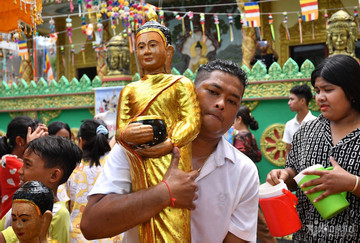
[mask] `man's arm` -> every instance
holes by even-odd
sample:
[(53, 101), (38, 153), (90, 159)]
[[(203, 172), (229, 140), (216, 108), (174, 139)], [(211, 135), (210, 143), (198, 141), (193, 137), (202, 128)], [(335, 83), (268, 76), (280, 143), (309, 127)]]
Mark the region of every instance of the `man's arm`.
[[(84, 211), (80, 225), (83, 235), (88, 239), (95, 239), (111, 237), (121, 233), (133, 227), (150, 219), (166, 207), (170, 205), (170, 196), (169, 191), (165, 183), (160, 183), (155, 186), (136, 192), (122, 195), (118, 194), (97, 194), (90, 196), (88, 203)], [(173, 151), (173, 158), (170, 166), (163, 179), (168, 183), (171, 190), (172, 197), (176, 199), (175, 203), (175, 207), (193, 209), (195, 208), (193, 201), (196, 197), (195, 191), (197, 190), (197, 186), (194, 180), (199, 174), (196, 170), (189, 173), (184, 172), (178, 168), (179, 158), (180, 157), (178, 149), (176, 147)]]
[(223, 242), (226, 243), (242, 243), (249, 242), (244, 240), (243, 240), (237, 237), (233, 234), (229, 232), (228, 233)]

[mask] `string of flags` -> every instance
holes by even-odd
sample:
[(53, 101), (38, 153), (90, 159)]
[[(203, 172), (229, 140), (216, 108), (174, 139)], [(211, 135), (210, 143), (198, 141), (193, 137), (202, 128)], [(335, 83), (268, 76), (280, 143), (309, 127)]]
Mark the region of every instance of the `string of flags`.
[[(81, 18), (81, 28), (83, 33), (91, 40), (94, 34), (97, 44), (102, 43), (102, 34), (103, 26), (101, 22), (110, 21), (110, 26), (115, 36), (116, 34), (116, 26), (121, 22), (125, 30), (122, 34), (129, 39), (130, 50), (134, 52), (134, 34), (139, 26), (145, 23), (145, 13), (149, 8), (153, 8), (158, 11), (160, 18), (160, 22), (164, 25), (164, 13), (170, 11), (161, 9), (149, 4), (143, 3), (129, 2), (129, 0), (110, 0), (106, 1), (92, 0), (77, 0), (79, 11)], [(259, 2), (248, 2), (244, 4), (244, 13), (240, 13), (241, 18), (240, 21), (244, 27), (255, 27), (260, 37), (261, 35), (261, 15), (259, 6)], [(318, 0), (299, 0), (301, 11), (301, 18), (298, 12), (299, 18), (300, 43), (302, 43), (302, 22), (312, 21), (313, 37), (315, 39), (313, 21), (319, 18)], [(172, 11), (174, 15), (181, 23), (183, 36), (188, 32), (191, 36), (194, 31), (193, 22), (194, 12), (190, 11), (182, 14)], [(72, 31), (74, 30), (71, 18), (69, 14), (66, 19), (67, 35), (71, 44), (72, 42)], [(221, 43), (221, 29), (219, 26), (219, 20), (218, 15), (222, 13), (215, 13), (213, 18), (216, 28), (217, 41)], [(200, 17), (200, 23), (203, 36), (203, 41), (205, 41), (205, 30), (206, 20), (205, 16), (210, 13), (197, 13)], [(236, 12), (228, 16), (229, 33), (231, 42), (234, 41), (232, 28), (233, 20), (233, 14), (238, 15)], [(283, 24), (286, 30), (286, 37), (289, 41), (291, 39), (287, 23), (288, 19), (286, 11), (283, 14)], [(272, 13), (269, 13), (268, 16), (272, 39), (275, 40), (275, 36)], [(89, 23), (86, 22), (85, 13), (96, 13), (96, 22), (92, 23), (89, 17)], [(54, 18), (57, 16), (52, 16), (49, 21), (51, 34), (55, 32), (55, 23)], [(189, 21), (190, 29), (187, 31), (185, 27), (185, 21)], [(71, 11), (74, 10), (72, 0), (69, 1)], [(357, 22), (358, 22), (357, 11), (353, 11)]]
[[(114, 35), (119, 34), (116, 31), (118, 25), (122, 25), (124, 30), (121, 34), (128, 39), (131, 53), (136, 49), (134, 45), (136, 29), (145, 23), (145, 15), (149, 8), (155, 9), (158, 13), (160, 23), (164, 25), (164, 15), (171, 12), (177, 20), (181, 21), (182, 31), (182, 36), (188, 34), (193, 37), (194, 29), (194, 25), (193, 20), (195, 15), (199, 15), (203, 42), (205, 43), (206, 39), (206, 26), (209, 19), (213, 19), (216, 29), (216, 34), (217, 40), (220, 44), (222, 36), (219, 19), (219, 15), (226, 15), (229, 28), (229, 38), (230, 42), (234, 41), (233, 25), (234, 21), (233, 16), (240, 16), (240, 22), (243, 27), (254, 27), (261, 38), (261, 15), (267, 15), (272, 38), (275, 42), (275, 36), (273, 14), (281, 14), (279, 13), (261, 13), (259, 5), (262, 1), (244, 3), (244, 12), (236, 13), (202, 13), (190, 11), (184, 12), (178, 12), (158, 7), (142, 2), (131, 2), (128, 0), (75, 0), (78, 7), (78, 13), (71, 13), (66, 16), (66, 30), (62, 32), (55, 32), (55, 21), (58, 16), (45, 17), (39, 16), (43, 19), (49, 18), (50, 32), (50, 37), (56, 43), (58, 34), (66, 33), (69, 39), (69, 43), (73, 44), (72, 36), (74, 30), (79, 29), (91, 41), (95, 36), (94, 41), (97, 46), (101, 46), (103, 36), (104, 22), (109, 22), (109, 25)], [(312, 22), (312, 37), (315, 38), (314, 27), (314, 21), (319, 18), (318, 0), (299, 0), (301, 10), (297, 12), (300, 36), (300, 43), (303, 43), (302, 22)], [(24, 26), (20, 26), (17, 30), (8, 37), (7, 41), (15, 41), (18, 43), (19, 53), (22, 58), (28, 59), (28, 51), (26, 45), (26, 41), (20, 41), (24, 36), (29, 27)], [(291, 39), (288, 27), (288, 13), (294, 12), (283, 12), (283, 23), (287, 40)], [(79, 15), (81, 19), (81, 27), (74, 26), (72, 17)], [(354, 11), (355, 18), (360, 34), (360, 28), (358, 18), (358, 6), (355, 6)], [(74, 0), (69, 0), (70, 8), (70, 12), (74, 11)], [(85, 52), (85, 48), (82, 48), (83, 62), (86, 63)], [(328, 15), (326, 10), (320, 10), (325, 12), (325, 24), (327, 24)], [(92, 13), (96, 15), (95, 21), (89, 17)], [(71, 48), (72, 63), (73, 62), (74, 48)], [(94, 47), (95, 51), (101, 52), (102, 48)], [(212, 15), (212, 18), (205, 18), (206, 15)], [(65, 67), (65, 55), (63, 54), (63, 61)], [(60, 52), (64, 53), (63, 46)], [(29, 32), (35, 32), (31, 28)], [(0, 35), (0, 41), (2, 41), (2, 35)], [(188, 21), (189, 25), (184, 24)]]

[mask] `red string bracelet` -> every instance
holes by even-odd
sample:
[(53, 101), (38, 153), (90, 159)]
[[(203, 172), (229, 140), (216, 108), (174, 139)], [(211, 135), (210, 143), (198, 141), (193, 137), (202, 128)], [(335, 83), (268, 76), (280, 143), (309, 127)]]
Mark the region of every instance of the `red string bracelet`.
[(167, 187), (169, 191), (171, 201), (170, 205), (174, 207), (175, 205), (176, 198), (173, 198), (172, 195), (171, 191), (169, 186), (165, 180), (160, 181), (163, 182), (164, 182)]

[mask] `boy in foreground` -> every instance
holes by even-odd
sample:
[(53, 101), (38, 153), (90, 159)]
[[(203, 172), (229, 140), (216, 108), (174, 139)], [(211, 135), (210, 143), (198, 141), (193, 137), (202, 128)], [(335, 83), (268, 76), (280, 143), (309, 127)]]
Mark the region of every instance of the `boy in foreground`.
[[(66, 182), (69, 177), (76, 166), (81, 161), (82, 153), (78, 146), (69, 140), (59, 136), (44, 136), (31, 141), (24, 153), (23, 160), (23, 165), (19, 172), (21, 181), (20, 185), (28, 181), (39, 181), (51, 189), (55, 196), (54, 200), (53, 215), (50, 227), (49, 226), (50, 239), (60, 242), (68, 242), (70, 222), (69, 213), (64, 202), (59, 201), (57, 197), (56, 197), (58, 186)], [(0, 220), (0, 243), (7, 242), (5, 243), (19, 242), (11, 226), (12, 221), (11, 210)]]

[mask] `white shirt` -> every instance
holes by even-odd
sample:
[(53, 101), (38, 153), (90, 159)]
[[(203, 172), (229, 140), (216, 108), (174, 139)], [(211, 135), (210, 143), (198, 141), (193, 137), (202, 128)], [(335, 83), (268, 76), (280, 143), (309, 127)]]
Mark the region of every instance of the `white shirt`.
[[(209, 157), (196, 180), (199, 187), (198, 194), (198, 198), (195, 202), (197, 208), (191, 212), (191, 232), (192, 242), (222, 242), (229, 232), (242, 239), (249, 241), (255, 241), (257, 228), (258, 196), (259, 179), (255, 164), (246, 156), (232, 146), (222, 137), (215, 151)], [(123, 148), (118, 144), (114, 146), (109, 155), (103, 171), (100, 175), (95, 185), (89, 195), (114, 193), (121, 194), (125, 194), (131, 192), (131, 180), (129, 166)], [(124, 242), (139, 242), (137, 227), (135, 227), (124, 234)]]
[(301, 123), (298, 122), (297, 115), (286, 123), (283, 136), (282, 141), (288, 144), (291, 144), (295, 133), (302, 125), (311, 120), (313, 120), (317, 118), (316, 116), (312, 115), (311, 111), (309, 110), (307, 115), (305, 117)]

